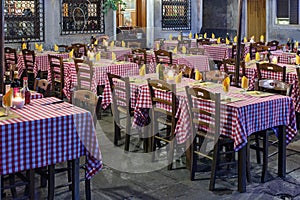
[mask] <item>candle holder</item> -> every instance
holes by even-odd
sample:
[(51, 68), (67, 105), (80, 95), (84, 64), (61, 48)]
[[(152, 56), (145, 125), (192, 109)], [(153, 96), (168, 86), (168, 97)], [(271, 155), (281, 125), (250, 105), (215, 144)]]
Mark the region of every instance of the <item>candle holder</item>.
[(12, 99), (12, 103), (13, 107), (18, 109), (23, 107), (25, 103), (25, 95), (23, 90), (19, 88), (14, 88), (13, 98)]

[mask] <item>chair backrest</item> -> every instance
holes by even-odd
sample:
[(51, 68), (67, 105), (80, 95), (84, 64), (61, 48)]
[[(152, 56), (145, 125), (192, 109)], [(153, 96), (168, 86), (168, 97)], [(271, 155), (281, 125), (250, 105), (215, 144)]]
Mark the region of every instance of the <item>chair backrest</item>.
[(180, 65), (176, 65), (176, 69), (178, 73), (182, 72), (182, 75), (187, 78), (192, 78), (194, 71), (194, 69), (184, 64), (178, 64)]
[[(152, 119), (155, 120), (158, 116), (163, 115), (167, 117), (170, 120), (171, 124), (169, 124), (171, 127), (171, 133), (174, 133), (175, 128), (176, 124), (176, 114), (178, 102), (177, 103), (176, 92), (176, 85), (174, 84), (170, 84), (163, 80), (151, 79), (147, 79), (151, 99), (152, 107)], [(169, 94), (171, 97), (167, 98), (165, 94)], [(163, 95), (161, 94), (164, 93)]]
[(179, 51), (181, 51), (183, 46), (187, 49), (191, 48), (191, 40), (180, 40), (182, 41), (178, 41), (177, 47)]
[(97, 108), (99, 105), (99, 98), (96, 94), (91, 91), (85, 90), (76, 90), (75, 92), (74, 90), (74, 94), (73, 98), (72, 103), (77, 106), (85, 109), (89, 111), (90, 111), (91, 114), (93, 119), (94, 124), (96, 127), (97, 118), (96, 111), (97, 113)]
[(164, 64), (171, 64), (173, 63), (172, 56), (172, 52), (160, 49), (155, 51), (154, 51), (156, 63), (159, 64), (157, 63)]
[(141, 48), (132, 50), (132, 54), (133, 54), (139, 57), (140, 59), (141, 64), (147, 64), (147, 54), (145, 49), (139, 49)]
[(211, 137), (216, 138), (215, 143), (219, 137), (220, 131), (220, 113), (221, 97), (220, 93), (214, 93), (207, 90), (203, 88), (197, 87), (190, 87), (186, 86), (185, 88), (187, 96), (188, 101), (188, 105), (190, 117), (193, 133), (193, 139), (198, 131), (206, 133), (214, 133), (212, 134), (204, 134), (207, 136), (211, 135)]
[(75, 43), (73, 44), (72, 45), (72, 46), (74, 50), (74, 54), (75, 58), (78, 58), (84, 55), (85, 56), (87, 56), (87, 48), (86, 44), (79, 43)]
[(221, 83), (224, 79), (227, 76), (225, 72), (221, 72), (220, 70), (213, 70), (209, 71), (203, 72), (203, 80), (206, 81), (217, 82)]
[(268, 49), (268, 47), (264, 44), (266, 43), (260, 42), (256, 42), (254, 43), (250, 43), (249, 49), (250, 57), (251, 59), (255, 58), (255, 54), (256, 52), (260, 52), (267, 51)]
[(17, 64), (17, 53), (16, 49), (11, 48), (9, 47), (5, 47), (4, 50), (4, 59), (5, 67), (5, 71), (11, 71), (16, 68)]
[[(224, 68), (224, 72), (228, 75), (230, 76), (231, 82), (232, 83), (234, 84), (232, 85), (238, 86), (239, 84), (239, 80), (238, 82), (235, 78), (235, 70), (236, 60), (232, 58), (230, 59), (223, 59), (223, 62), (222, 63)], [(240, 67), (242, 70), (243, 71), (239, 74), (240, 78), (241, 78), (241, 77), (246, 75), (245, 68), (245, 62), (243, 61), (240, 62)], [(231, 72), (228, 68), (228, 65), (233, 66), (234, 66), (234, 70), (232, 71)]]
[(77, 90), (91, 90), (93, 74), (93, 65), (91, 61), (87, 61), (80, 59), (74, 59), (75, 69), (76, 67), (77, 83)]
[(116, 122), (119, 122), (120, 116), (120, 112), (126, 114), (129, 118), (130, 114), (131, 107), (130, 94), (130, 86), (129, 77), (122, 77), (114, 74), (108, 73), (107, 74), (111, 90), (112, 100), (112, 111)]
[(35, 62), (35, 54), (34, 50), (23, 49), (22, 52), (25, 68), (25, 69), (27, 73), (29, 72), (33, 73)]
[(165, 42), (165, 38), (157, 38), (153, 41), (159, 42), (159, 45), (161, 49), (163, 47)]
[(61, 99), (63, 99), (63, 95), (64, 79), (64, 71), (63, 58), (55, 55), (48, 54), (48, 57), (50, 65), (51, 79), (52, 90), (52, 94), (59, 97)]
[(203, 48), (189, 48), (188, 51), (189, 54), (198, 55), (204, 55), (205, 51), (205, 49)]
[(209, 45), (213, 44), (209, 41), (211, 40), (207, 38), (203, 38), (201, 39), (196, 39), (196, 44), (198, 48), (200, 45)]
[(39, 93), (43, 94), (44, 97), (48, 97), (51, 96), (51, 85), (49, 81), (45, 79), (35, 79), (34, 88)]
[(258, 85), (256, 82), (256, 90), (260, 91), (264, 91), (273, 93), (280, 94), (288, 96), (291, 96), (293, 85), (291, 84), (286, 83), (282, 81), (269, 79), (261, 79), (263, 80), (258, 80)]
[(272, 79), (270, 78), (273, 77), (279, 77), (277, 78), (272, 78), (273, 79), (281, 80), (281, 81), (285, 82), (286, 78), (286, 66), (280, 66), (276, 64), (272, 63), (256, 63), (257, 68), (258, 78), (259, 80), (264, 79)]
[(279, 47), (279, 41), (275, 40), (273, 40), (268, 42), (267, 41), (267, 46), (269, 46), (271, 51), (279, 49), (278, 45)]
[[(231, 58), (236, 58), (237, 52), (237, 45), (235, 44), (233, 45), (232, 46), (232, 51)], [(240, 47), (240, 57), (242, 61), (244, 58), (245, 44), (241, 44)]]

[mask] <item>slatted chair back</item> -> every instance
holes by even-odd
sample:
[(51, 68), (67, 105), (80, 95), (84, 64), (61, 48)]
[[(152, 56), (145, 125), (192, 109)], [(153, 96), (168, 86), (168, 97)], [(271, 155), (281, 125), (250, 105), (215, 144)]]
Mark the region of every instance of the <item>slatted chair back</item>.
[(11, 48), (9, 47), (5, 47), (4, 50), (4, 57), (5, 71), (9, 71), (11, 72), (13, 68), (17, 70), (16, 68), (17, 66), (17, 53), (16, 49)]
[(20, 79), (23, 80), (23, 77), (28, 77), (28, 83), (29, 89), (34, 89), (34, 74), (35, 60), (36, 58), (34, 50), (23, 49), (22, 52), (24, 64), (25, 67), (23, 71)]
[[(129, 146), (131, 127), (131, 118), (133, 115), (133, 109), (131, 108), (130, 93), (130, 85), (129, 78), (127, 77), (122, 77), (114, 74), (108, 73), (107, 74), (110, 86), (112, 98), (112, 110), (114, 119), (115, 133), (114, 139), (114, 143), (116, 146), (121, 137), (120, 135), (120, 131), (121, 129), (125, 129), (125, 148), (124, 146), (125, 151), (129, 151)], [(120, 120), (125, 119), (125, 127), (124, 124)]]
[[(155, 151), (157, 146), (160, 147), (160, 142), (162, 142), (169, 146), (167, 155), (168, 161), (168, 169), (171, 170), (173, 161), (175, 140), (174, 137), (175, 129), (177, 121), (176, 118), (176, 113), (178, 104), (176, 96), (176, 84), (170, 84), (163, 80), (147, 79), (152, 104), (151, 115), (152, 129), (154, 134), (155, 134), (152, 138), (152, 150)], [(167, 130), (165, 134), (161, 133), (160, 128), (159, 130), (159, 125), (166, 126)], [(155, 156), (153, 153), (153, 160)], [(164, 97), (168, 96), (168, 98)]]
[(275, 51), (275, 50), (279, 49), (279, 41), (275, 40), (274, 40), (267, 42), (267, 46), (269, 46), (271, 51)]
[(178, 73), (182, 72), (182, 75), (187, 78), (192, 78), (194, 74), (194, 69), (185, 64), (178, 64), (180, 65), (175, 65), (174, 69), (175, 68), (177, 72)]
[(35, 86), (33, 87), (37, 89), (35, 90), (39, 93), (43, 94), (44, 97), (50, 97), (51, 95), (51, 83), (46, 79), (35, 79), (35, 84), (34, 84)]
[(139, 49), (134, 49), (132, 50), (132, 54), (135, 55), (140, 58), (140, 64), (147, 64), (147, 53), (145, 49), (137, 48)]
[(155, 51), (154, 51), (156, 63), (159, 64), (159, 63), (162, 64), (171, 64), (173, 63), (172, 56), (172, 52), (160, 49)]
[(90, 111), (91, 114), (93, 119), (94, 125), (95, 126), (96, 126), (97, 120), (97, 114), (100, 104), (100, 100), (99, 98), (94, 92), (86, 90), (76, 90), (75, 92), (74, 90), (73, 101), (72, 99), (73, 104), (77, 106), (85, 109), (89, 111)]
[(286, 66), (282, 66), (272, 63), (256, 63), (258, 76), (258, 80), (265, 79), (273, 79), (280, 80), (284, 82), (286, 81)]
[[(244, 59), (245, 51), (245, 44), (241, 44), (240, 47), (240, 59), (242, 60)], [(237, 52), (237, 46), (238, 45), (234, 44), (232, 46), (231, 58), (236, 58)]]
[(74, 54), (75, 58), (79, 58), (83, 56), (87, 56), (87, 48), (86, 44), (79, 43), (75, 43), (70, 46), (72, 46), (74, 50)]
[[(232, 84), (238, 87), (239, 85), (240, 87), (240, 79), (238, 82), (235, 77), (236, 60), (231, 58), (232, 59), (223, 59), (223, 61), (222, 63), (224, 68), (224, 72), (228, 75), (229, 75), (229, 76), (231, 80), (231, 84)], [(240, 69), (242, 70), (240, 74), (239, 72), (239, 77), (242, 78), (244, 76), (246, 76), (246, 72), (245, 63), (246, 62), (242, 61), (240, 63)], [(230, 70), (229, 71), (228, 66), (234, 66), (234, 70)]]
[(92, 85), (93, 71), (93, 63), (90, 61), (88, 61), (80, 59), (74, 59), (75, 69), (76, 67), (77, 81), (77, 90), (91, 90)]
[(186, 49), (190, 49), (191, 47), (191, 40), (180, 40), (182, 41), (178, 41), (177, 48), (179, 51), (182, 51), (182, 48), (185, 47)]
[(52, 95), (53, 95), (61, 99), (63, 99), (64, 95), (63, 96), (64, 80), (64, 71), (63, 58), (58, 56), (49, 54), (48, 57), (50, 65), (51, 80), (52, 90)]

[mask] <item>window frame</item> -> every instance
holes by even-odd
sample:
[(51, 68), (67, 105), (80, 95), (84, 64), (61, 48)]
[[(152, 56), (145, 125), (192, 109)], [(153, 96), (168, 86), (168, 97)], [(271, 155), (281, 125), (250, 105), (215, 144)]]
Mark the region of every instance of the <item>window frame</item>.
[[(104, 0), (93, 0), (89, 1), (83, 0), (61, 0), (60, 3), (60, 34), (63, 35), (86, 34), (101, 34), (105, 33), (105, 21), (103, 7)], [(84, 26), (83, 25), (83, 29), (71, 28), (67, 28), (70, 26), (76, 27), (76, 16), (74, 16), (74, 13), (80, 11), (83, 13), (83, 21), (81, 16), (78, 17), (78, 21), (82, 24), (89, 23), (93, 23), (92, 25)], [(84, 13), (84, 8), (87, 11), (94, 8), (90, 7), (89, 8), (88, 2), (93, 2), (90, 4), (96, 4), (96, 11), (94, 12), (90, 12)], [(71, 11), (68, 10), (68, 12), (69, 13), (65, 13), (64, 6), (65, 3), (69, 5), (67, 9), (70, 9)], [(72, 6), (72, 4), (79, 4), (79, 6), (75, 7), (69, 7), (70, 5)], [(73, 16), (69, 16), (70, 14), (69, 12), (73, 13)], [(63, 16), (67, 14), (68, 16)], [(86, 3), (86, 5), (82, 4)], [(93, 21), (89, 21), (89, 19), (91, 20)], [(82, 7), (85, 6), (87, 7)], [(77, 11), (74, 10), (76, 9)], [(96, 26), (97, 28), (94, 27)]]
[[(4, 39), (5, 43), (17, 43), (22, 42), (22, 40), (41, 42), (43, 42), (45, 38), (45, 10), (44, 12), (45, 5), (44, 0), (16, 0), (12, 2), (8, 0), (4, 0), (4, 32), (5, 34)], [(22, 2), (26, 2), (30, 1), (34, 2), (33, 7), (31, 5), (29, 8), (25, 6), (22, 7)], [(26, 29), (27, 24), (32, 25), (33, 29), (31, 33), (29, 31), (29, 35), (25, 35), (28, 33), (28, 28)], [(15, 32), (9, 35), (8, 30), (9, 32), (11, 27)], [(33, 13), (32, 10), (26, 10), (31, 8), (35, 11)], [(23, 35), (19, 35), (20, 32), (23, 32)], [(12, 3), (10, 6), (8, 6), (9, 2)], [(21, 3), (21, 7), (17, 8)], [(15, 26), (18, 22), (18, 27)], [(14, 5), (14, 8), (10, 7)], [(29, 16), (23, 16), (27, 14)]]
[[(162, 18), (161, 23), (161, 27), (163, 31), (167, 31), (174, 30), (178, 31), (191, 30), (191, 0), (161, 0), (161, 14)], [(175, 7), (171, 10), (172, 12), (167, 13), (169, 10), (164, 9), (168, 7), (173, 7), (171, 6)], [(178, 8), (183, 6), (185, 9), (183, 10)], [(183, 21), (183, 23), (178, 23), (179, 20)], [(181, 12), (183, 12), (183, 15), (181, 15)], [(172, 15), (173, 12), (173, 17)]]

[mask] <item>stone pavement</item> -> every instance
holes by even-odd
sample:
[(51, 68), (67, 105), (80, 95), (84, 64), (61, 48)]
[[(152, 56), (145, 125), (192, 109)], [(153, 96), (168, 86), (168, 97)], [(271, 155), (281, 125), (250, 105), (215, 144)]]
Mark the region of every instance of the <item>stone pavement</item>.
[[(217, 190), (212, 192), (208, 190), (210, 171), (205, 172), (197, 175), (198, 180), (190, 181), (189, 176), (189, 172), (185, 167), (185, 161), (184, 157), (178, 157), (174, 165), (174, 170), (168, 171), (165, 166), (152, 171), (149, 162), (141, 157), (142, 153), (137, 146), (138, 139), (132, 141), (136, 144), (130, 147), (131, 151), (135, 151), (128, 153), (129, 157), (124, 157), (123, 150), (123, 146), (111, 148), (108, 143), (111, 143), (113, 136), (113, 128), (112, 117), (107, 113), (103, 113), (103, 119), (98, 121), (97, 130), (98, 138), (103, 157), (104, 167), (102, 171), (95, 175), (92, 179), (92, 199), (97, 200), (134, 200), (147, 199), (151, 200), (168, 199), (225, 199), (236, 200), (241, 199), (248, 200), (261, 199), (265, 200), (282, 199), (300, 199), (300, 152), (287, 150), (287, 174), (285, 180), (276, 176), (277, 164), (277, 157), (275, 156), (269, 159), (269, 173), (268, 180), (265, 184), (260, 183), (261, 166), (256, 163), (254, 158), (250, 158), (252, 162), (251, 167), (252, 183), (247, 185), (247, 193), (240, 193), (236, 191), (237, 187), (237, 178), (233, 176), (225, 179), (217, 179), (216, 184)], [(62, 200), (72, 199), (71, 192), (64, 188), (60, 188), (55, 191), (55, 199)], [(37, 189), (36, 196), (37, 199), (47, 199), (47, 188), (39, 188), (39, 176), (36, 175), (37, 182), (36, 185)], [(56, 179), (57, 184), (66, 180), (66, 176), (60, 173)], [(81, 199), (85, 199), (84, 192), (84, 183), (81, 183)], [(297, 143), (293, 143), (293, 149), (299, 149)], [(129, 158), (132, 162), (126, 162), (123, 158)], [(10, 199), (9, 191), (6, 191), (7, 195), (6, 199)], [(134, 173), (131, 171), (139, 171), (139, 173)], [(123, 153), (123, 157), (118, 156)], [(251, 155), (256, 154), (252, 151)], [(229, 171), (236, 171), (232, 169)]]

